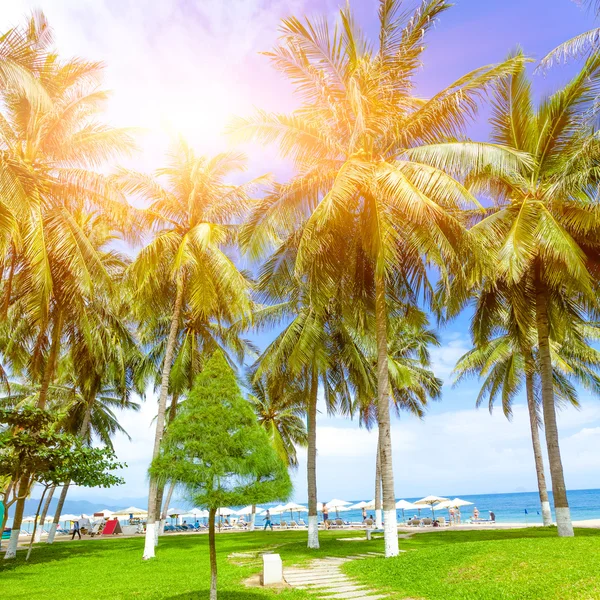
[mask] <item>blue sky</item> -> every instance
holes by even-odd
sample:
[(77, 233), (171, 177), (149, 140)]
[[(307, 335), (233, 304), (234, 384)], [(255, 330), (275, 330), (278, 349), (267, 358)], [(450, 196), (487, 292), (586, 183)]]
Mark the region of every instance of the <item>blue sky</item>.
[[(127, 163), (145, 171), (159, 166), (171, 135), (181, 131), (200, 151), (211, 153), (227, 148), (229, 142), (221, 133), (231, 115), (247, 113), (253, 106), (286, 112), (296, 105), (288, 84), (272, 71), (266, 58), (257, 53), (274, 45), (279, 19), (291, 15), (334, 14), (339, 2), (328, 0), (163, 0), (151, 4), (132, 0), (15, 0), (0, 4), (0, 22), (3, 30), (34, 8), (43, 9), (55, 30), (57, 45), (63, 53), (106, 61), (106, 85), (114, 91), (106, 110), (114, 124), (140, 126), (145, 132), (140, 138), (141, 152)], [(485, 409), (475, 412), (476, 381), (453, 389), (446, 384), (442, 402), (434, 404), (423, 422), (408, 416), (393, 424), (396, 495), (411, 497), (433, 493), (443, 495), (534, 490), (536, 485), (525, 408), (518, 404), (511, 424), (500, 414), (489, 415)], [(453, 8), (443, 15), (428, 40), (424, 68), (418, 77), (418, 94), (429, 96), (472, 69), (501, 60), (519, 44), (529, 56), (538, 59), (562, 41), (593, 26), (593, 18), (570, 0), (458, 0)], [(357, 423), (320, 415), (318, 481), (320, 498), (342, 497), (370, 499), (373, 495), (375, 435), (357, 428)], [(572, 488), (599, 487), (600, 458), (595, 451), (600, 441), (600, 403), (582, 394), (582, 411), (566, 410), (559, 415), (567, 483)], [(156, 410), (155, 397), (149, 396), (140, 414), (121, 417), (133, 440), (118, 437), (116, 445), (120, 458), (128, 463), (125, 487), (106, 491), (72, 490), (73, 498), (101, 499), (144, 496), (153, 429), (150, 422)], [(433, 351), (435, 373), (447, 381), (457, 358), (469, 348), (467, 312), (441, 331), (442, 347)], [(275, 148), (248, 147), (251, 175), (272, 171), (280, 179), (290, 174), (290, 166), (278, 157)], [(534, 78), (538, 98), (566, 81), (574, 66), (567, 66)], [(373, 0), (352, 1), (359, 21), (371, 36), (375, 32), (377, 3)], [(485, 110), (468, 132), (475, 139), (486, 140), (488, 129)], [(296, 478), (296, 501), (306, 500), (304, 453)], [(264, 344), (271, 336), (258, 338)]]

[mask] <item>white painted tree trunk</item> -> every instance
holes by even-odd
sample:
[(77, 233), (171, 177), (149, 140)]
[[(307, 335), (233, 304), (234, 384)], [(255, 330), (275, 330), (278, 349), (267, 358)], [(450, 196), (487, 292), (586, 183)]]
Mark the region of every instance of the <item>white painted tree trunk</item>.
[(386, 557), (397, 555), (399, 551), (398, 544), (397, 515), (395, 508), (394, 510), (384, 510), (384, 523), (383, 525), (384, 533), (385, 553)]
[(250, 532), (255, 530), (256, 518), (256, 506), (254, 505), (253, 504), (252, 509), (251, 518), (249, 528)]
[(148, 557), (149, 558), (154, 557), (155, 549), (156, 527), (155, 522), (148, 522), (146, 526), (146, 532), (144, 550), (144, 558)]
[(48, 544), (52, 544), (54, 540), (56, 534), (57, 526), (58, 528), (58, 523), (53, 522), (50, 526), (47, 541)]
[(158, 534), (159, 536), (164, 534), (164, 530), (166, 522), (166, 519), (161, 519), (159, 523)]
[(383, 528), (382, 509), (376, 509), (375, 512), (375, 526), (378, 530)]
[(318, 525), (318, 516), (314, 515), (312, 516), (308, 516), (308, 548), (319, 548)]
[[(159, 455), (161, 441), (164, 433), (166, 406), (170, 374), (172, 366), (177, 334), (179, 329), (179, 321), (182, 309), (184, 293), (184, 283), (181, 275), (177, 281), (177, 289), (176, 296), (165, 353), (161, 376), (161, 384), (152, 457), (152, 461)], [(143, 559), (147, 560), (155, 557), (155, 547), (158, 542), (158, 530), (157, 523), (160, 517), (161, 508), (158, 504), (158, 483), (155, 477), (150, 476), (148, 500), (148, 515), (146, 531)]]
[(541, 507), (544, 526), (552, 526), (553, 522), (550, 503), (549, 501), (545, 501), (541, 503)]
[(561, 537), (573, 537), (573, 528), (570, 513), (569, 507), (555, 507), (558, 535)]
[(20, 530), (12, 528), (14, 529), (11, 532), (11, 536), (9, 540), (6, 552), (4, 558), (6, 560), (14, 559), (16, 557), (16, 553), (18, 541)]
[(160, 526), (161, 522), (157, 520), (154, 524), (154, 547), (158, 547), (159, 536)]

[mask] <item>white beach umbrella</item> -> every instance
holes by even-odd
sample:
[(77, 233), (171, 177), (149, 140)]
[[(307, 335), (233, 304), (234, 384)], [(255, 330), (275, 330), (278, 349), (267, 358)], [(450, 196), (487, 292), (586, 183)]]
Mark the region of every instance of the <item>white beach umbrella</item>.
[(174, 516), (178, 516), (183, 515), (186, 511), (182, 509), (173, 507), (175, 508), (169, 508), (167, 511), (167, 516), (171, 517)]
[(417, 511), (420, 507), (413, 504), (405, 500), (401, 500), (396, 503), (396, 509), (402, 511), (402, 517), (404, 521), (405, 519), (405, 515), (404, 511), (407, 510), (413, 510), (417, 509)]
[(458, 508), (462, 506), (463, 506), (473, 505), (473, 502), (466, 501), (459, 498), (456, 498), (450, 501), (449, 500), (451, 507)]
[(293, 521), (293, 511), (299, 512), (298, 513), (302, 512), (308, 512), (308, 508), (302, 505), (292, 502), (290, 502), (284, 506), (285, 510), (290, 512), (290, 517)]
[(31, 515), (24, 518), (22, 520), (23, 523), (31, 523), (35, 522), (36, 518), (35, 515)]
[(222, 517), (227, 517), (236, 514), (236, 511), (230, 508), (226, 507), (221, 507), (217, 509), (216, 514), (217, 516)]
[(446, 498), (431, 495), (414, 502), (415, 506), (424, 505), (428, 505), (432, 511), (433, 517), (435, 517), (435, 508), (434, 504), (448, 501), (448, 499)]
[(363, 508), (368, 508), (368, 504), (370, 503), (363, 501), (362, 501), (348, 507), (351, 510), (360, 510)]
[(327, 509), (336, 511), (338, 517), (340, 510), (345, 510), (347, 506), (351, 505), (351, 503), (347, 501), (338, 499), (334, 499), (326, 503)]
[(59, 520), (62, 521), (75, 521), (79, 519), (80, 517), (76, 515), (66, 513), (68, 514), (64, 514), (60, 515)]
[[(237, 511), (237, 514), (241, 516), (247, 516), (252, 514), (252, 510), (253, 506), (249, 505)], [(263, 508), (256, 506), (255, 509), (255, 514), (258, 515), (264, 510)]]
[(146, 517), (148, 514), (147, 510), (145, 509), (138, 508), (134, 506), (130, 506), (130, 507), (122, 509), (113, 513), (113, 516), (126, 516), (133, 515), (134, 518), (139, 518)]
[(103, 517), (107, 518), (113, 515), (115, 513), (114, 512), (108, 509), (103, 509), (99, 511), (95, 511), (94, 515), (99, 515), (100, 513), (104, 516)]

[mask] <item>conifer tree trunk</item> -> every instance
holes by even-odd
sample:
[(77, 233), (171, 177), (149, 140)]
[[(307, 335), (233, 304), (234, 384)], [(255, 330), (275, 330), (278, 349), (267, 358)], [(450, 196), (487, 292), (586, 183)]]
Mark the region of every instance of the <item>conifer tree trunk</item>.
[(538, 488), (542, 510), (543, 526), (552, 526), (552, 518), (544, 470), (543, 457), (539, 432), (540, 426), (537, 410), (534, 390), (533, 373), (534, 366), (531, 360), (527, 360), (528, 364), (526, 368), (526, 391), (531, 433)]
[(216, 555), (215, 532), (215, 519), (216, 509), (210, 507), (209, 512), (209, 543), (210, 565), (211, 572), (210, 595), (210, 600), (217, 600), (217, 562)]
[[(164, 432), (165, 417), (168, 388), (180, 318), (183, 303), (184, 285), (181, 275), (177, 281), (177, 292), (170, 326), (162, 372), (155, 437), (152, 456), (153, 460), (159, 453), (161, 440)], [(158, 481), (151, 475), (150, 479), (148, 501), (148, 512), (143, 560), (154, 558), (160, 507), (157, 504)]]
[(311, 375), (311, 383), (308, 401), (307, 422), (308, 445), (307, 450), (307, 477), (308, 499), (308, 540), (307, 547), (311, 549), (319, 549), (317, 502), (316, 457), (317, 450), (316, 445), (316, 429), (318, 386), (318, 375), (314, 366)]
[(387, 313), (385, 275), (376, 271), (375, 279), (376, 285), (376, 307), (377, 373), (378, 401), (379, 445), (383, 498), (385, 557), (393, 557), (399, 554), (396, 506), (392, 457), (389, 384), (387, 330), (388, 320)]
[(540, 264), (536, 268), (536, 317), (538, 340), (543, 413), (545, 433), (551, 475), (553, 495), (558, 534), (561, 537), (570, 537), (574, 535), (567, 495), (559, 444), (559, 438), (554, 395), (553, 370), (550, 349), (549, 321), (547, 308), (548, 296), (547, 289), (540, 275)]

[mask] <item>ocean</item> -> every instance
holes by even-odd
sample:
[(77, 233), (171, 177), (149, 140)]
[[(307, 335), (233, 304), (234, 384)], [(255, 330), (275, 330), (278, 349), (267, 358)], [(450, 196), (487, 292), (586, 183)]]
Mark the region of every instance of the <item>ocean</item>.
[[(472, 502), (473, 506), (465, 506), (461, 508), (461, 512), (463, 523), (471, 516), (474, 507), (478, 508), (481, 518), (488, 518), (490, 510), (494, 511), (497, 523), (521, 523), (533, 524), (542, 523), (541, 508), (538, 492), (521, 492), (517, 493), (471, 495), (459, 494), (448, 496), (451, 500), (456, 497)], [(590, 490), (574, 490), (568, 491), (568, 498), (571, 510), (572, 520), (600, 519), (600, 488)], [(361, 511), (340, 511), (340, 517), (347, 521), (362, 521)], [(421, 511), (421, 516), (431, 516), (431, 511), (427, 509)], [(414, 512), (405, 511), (406, 518), (412, 517)], [(411, 503), (420, 498), (403, 498)], [(402, 520), (402, 511), (398, 510), (398, 519)], [(330, 518), (335, 518), (335, 511), (330, 511)], [(289, 520), (289, 513), (282, 516), (284, 520)], [(441, 514), (448, 517), (448, 511), (444, 510)], [(301, 517), (306, 520), (306, 513), (301, 513)], [(553, 500), (550, 492), (550, 504), (553, 505)], [(360, 499), (352, 501), (352, 504), (359, 503)], [(279, 514), (273, 518), (279, 522)], [(368, 511), (369, 516), (375, 511)], [(260, 524), (260, 516), (256, 519)], [(365, 498), (366, 502), (372, 498)], [(298, 514), (294, 513), (294, 519)]]

